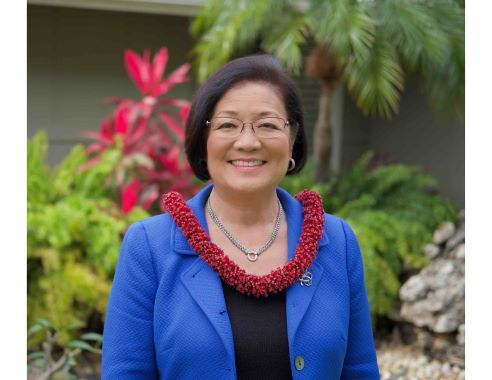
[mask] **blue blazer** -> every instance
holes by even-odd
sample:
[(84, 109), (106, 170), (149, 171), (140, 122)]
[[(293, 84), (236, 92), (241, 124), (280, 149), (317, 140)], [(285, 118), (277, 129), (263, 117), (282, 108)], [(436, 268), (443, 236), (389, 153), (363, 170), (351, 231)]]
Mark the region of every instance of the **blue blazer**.
[[(122, 246), (107, 309), (103, 338), (102, 379), (120, 380), (129, 379), (236, 379), (233, 336), (219, 276), (190, 248), (185, 237), (167, 213), (145, 219), (132, 225), (126, 234)], [(325, 228), (317, 256), (309, 270), (313, 274), (312, 286), (301, 286), (298, 281), (288, 288), (286, 298), (287, 327), (291, 367), (293, 379), (379, 379), (369, 308), (364, 282), (362, 259), (356, 237), (347, 223), (335, 216), (325, 214)], [(288, 227), (288, 256), (291, 261), (301, 232), (303, 218), (301, 204), (284, 190), (277, 188), (277, 194), (285, 210)], [(209, 185), (192, 198), (188, 203), (204, 229), (208, 231), (203, 207), (213, 187)]]

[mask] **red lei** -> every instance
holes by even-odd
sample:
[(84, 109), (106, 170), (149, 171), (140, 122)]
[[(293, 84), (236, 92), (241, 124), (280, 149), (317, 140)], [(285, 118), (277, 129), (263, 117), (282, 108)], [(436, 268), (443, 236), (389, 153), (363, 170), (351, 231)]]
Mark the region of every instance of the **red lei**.
[(165, 195), (163, 201), (172, 218), (187, 239), (194, 251), (198, 253), (202, 260), (208, 264), (222, 279), (226, 283), (235, 288), (241, 293), (258, 297), (262, 296), (266, 297), (271, 293), (277, 293), (287, 288), (300, 278), (312, 263), (317, 253), (318, 245), (323, 233), (324, 221), (324, 211), (321, 198), (317, 193), (306, 189), (295, 196), (303, 206), (303, 223), (300, 240), (295, 250), (294, 259), (266, 275), (260, 276), (249, 274), (230, 259), (223, 250), (212, 242), (181, 195), (176, 192), (170, 192)]

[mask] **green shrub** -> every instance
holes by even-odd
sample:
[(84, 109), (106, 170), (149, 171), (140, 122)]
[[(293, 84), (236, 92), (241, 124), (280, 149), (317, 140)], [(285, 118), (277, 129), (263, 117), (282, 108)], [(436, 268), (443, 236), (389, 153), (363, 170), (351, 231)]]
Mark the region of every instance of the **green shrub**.
[(426, 264), (422, 249), (425, 244), (430, 241), (434, 230), (445, 220), (456, 220), (457, 211), (451, 202), (437, 194), (437, 180), (422, 173), (418, 168), (400, 164), (381, 165), (373, 169), (368, 169), (374, 153), (368, 151), (347, 173), (322, 184), (314, 184), (312, 172), (313, 166), (311, 161), (302, 173), (294, 177), (286, 178), (282, 184), (292, 195), (306, 188), (315, 189), (323, 198), (325, 210), (346, 220), (354, 229), (360, 244), (364, 263), (366, 284), (371, 311), (375, 315), (391, 315), (401, 285), (399, 278), (403, 265), (418, 268)]
[[(75, 146), (61, 164), (55, 169), (49, 168), (44, 161), (47, 148), (47, 136), (43, 133), (39, 133), (28, 141), (28, 200), (27, 204), (28, 288), (28, 324), (40, 318), (49, 319), (58, 328), (60, 344), (65, 344), (74, 337), (76, 328), (85, 326), (90, 316), (95, 312), (104, 315), (108, 295), (118, 256), (122, 236), (126, 228), (133, 222), (149, 215), (138, 206), (128, 214), (123, 213), (115, 202), (110, 199), (112, 189), (105, 186), (105, 181), (118, 158), (118, 152), (108, 150), (99, 164), (84, 171), (78, 170), (87, 160), (83, 146)], [(32, 344), (37, 344), (36, 340), (32, 340)]]

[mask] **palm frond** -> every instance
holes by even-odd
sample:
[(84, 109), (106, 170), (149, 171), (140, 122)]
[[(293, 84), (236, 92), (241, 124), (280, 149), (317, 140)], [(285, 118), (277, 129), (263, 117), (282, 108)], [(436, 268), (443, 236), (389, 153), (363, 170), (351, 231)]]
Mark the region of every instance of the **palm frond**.
[(429, 94), (433, 104), (438, 111), (444, 111), (451, 104), (457, 113), (462, 116), (464, 110), (465, 88), (465, 18), (464, 9), (457, 4), (439, 1), (435, 1), (432, 7), (428, 4), (429, 8), (429, 12), (432, 12), (437, 22), (448, 38), (450, 48), (442, 61), (436, 62), (425, 60), (422, 65), (421, 74), (424, 79), (424, 86)]
[(381, 29), (380, 33), (384, 34), (390, 43), (397, 49), (406, 65), (410, 70), (415, 71), (418, 67), (424, 57), (431, 62), (442, 62), (447, 56), (450, 49), (449, 40), (447, 34), (441, 27), (433, 12), (425, 4), (409, 0), (385, 0), (378, 3), (378, 11)]
[(363, 60), (352, 58), (345, 68), (344, 74), (347, 84), (349, 90), (353, 96), (358, 107), (366, 114), (376, 114), (388, 118), (398, 111), (398, 103), (401, 92), (404, 86), (404, 73), (400, 64), (396, 49), (379, 34), (375, 39), (370, 56)]
[(364, 60), (370, 53), (374, 40), (377, 24), (376, 20), (372, 17), (373, 9), (372, 5), (366, 2), (348, 2), (344, 0), (335, 0), (333, 1), (313, 1), (309, 13), (311, 27), (316, 40), (320, 43), (328, 46), (331, 53), (337, 57), (341, 63), (345, 62), (350, 56), (355, 56), (360, 60)]
[(287, 69), (298, 75), (303, 63), (301, 47), (309, 33), (307, 15), (296, 12), (292, 9), (287, 8), (273, 15), (271, 19), (267, 21), (261, 46), (265, 51), (275, 56), (285, 65)]
[[(202, 82), (232, 57), (235, 53), (246, 50), (252, 46), (260, 34), (264, 19), (268, 17), (270, 11), (273, 6), (274, 1), (258, 0), (231, 0), (222, 2), (213, 1), (201, 11), (191, 29), (200, 40), (191, 53), (196, 57), (194, 63), (198, 73), (198, 80)], [(220, 10), (217, 3), (221, 3)]]

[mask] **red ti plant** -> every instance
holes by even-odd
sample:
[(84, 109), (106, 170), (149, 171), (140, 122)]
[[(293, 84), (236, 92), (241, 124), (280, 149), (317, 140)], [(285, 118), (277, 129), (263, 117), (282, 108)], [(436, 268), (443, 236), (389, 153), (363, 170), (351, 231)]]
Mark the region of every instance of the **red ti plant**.
[(173, 190), (178, 191), (185, 196), (191, 196), (198, 190), (192, 183), (192, 171), (183, 154), (184, 125), (191, 104), (185, 100), (164, 97), (174, 85), (188, 81), (187, 74), (190, 68), (190, 64), (183, 64), (167, 77), (163, 78), (168, 59), (167, 48), (160, 48), (151, 62), (149, 50), (141, 56), (130, 50), (125, 51), (125, 68), (141, 95), (140, 99), (136, 100), (124, 98), (110, 98), (105, 101), (116, 106), (109, 118), (101, 122), (99, 132), (88, 131), (83, 134), (94, 141), (85, 150), (90, 158), (83, 170), (98, 164), (108, 150), (119, 150), (120, 157), (107, 184), (115, 188), (123, 212), (129, 213), (137, 204), (147, 210), (159, 211), (159, 201), (160, 194)]

